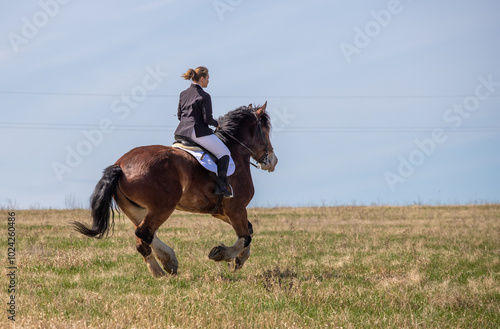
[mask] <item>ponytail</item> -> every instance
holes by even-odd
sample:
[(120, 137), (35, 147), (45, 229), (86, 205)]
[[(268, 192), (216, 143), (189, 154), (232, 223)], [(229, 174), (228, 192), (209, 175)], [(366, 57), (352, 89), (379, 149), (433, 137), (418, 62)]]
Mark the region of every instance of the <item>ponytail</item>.
[(188, 69), (183, 75), (180, 76), (186, 80), (196, 80), (194, 79), (196, 76), (196, 71), (192, 69)]
[(207, 77), (208, 73), (208, 69), (205, 67), (200, 66), (195, 69), (189, 69), (182, 75), (180, 76), (186, 80), (191, 80), (195, 82), (200, 81), (198, 80), (202, 77)]

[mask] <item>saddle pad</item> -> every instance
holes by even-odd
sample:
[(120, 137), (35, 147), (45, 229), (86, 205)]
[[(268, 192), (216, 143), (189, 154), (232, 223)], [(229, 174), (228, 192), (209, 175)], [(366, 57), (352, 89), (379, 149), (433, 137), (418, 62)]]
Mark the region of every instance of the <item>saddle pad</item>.
[[(201, 150), (197, 151), (192, 150), (184, 148), (182, 144), (175, 143), (172, 147), (178, 148), (183, 150), (190, 154), (197, 159), (200, 164), (206, 169), (216, 174), (217, 176), (217, 165), (214, 161), (206, 152)], [(230, 159), (227, 172), (227, 176), (232, 175), (235, 171), (235, 164), (231, 156)]]

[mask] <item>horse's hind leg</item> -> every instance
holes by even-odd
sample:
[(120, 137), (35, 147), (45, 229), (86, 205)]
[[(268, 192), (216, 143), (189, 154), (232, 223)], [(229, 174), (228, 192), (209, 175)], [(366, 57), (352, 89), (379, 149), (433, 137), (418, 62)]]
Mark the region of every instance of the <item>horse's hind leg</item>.
[(139, 238), (136, 238), (136, 246), (137, 250), (144, 258), (148, 268), (154, 277), (160, 277), (165, 275), (166, 274), (160, 266), (157, 261), (152, 252), (152, 251), (151, 247)]
[(143, 244), (153, 247), (154, 252), (162, 264), (164, 268), (169, 274), (177, 274), (178, 262), (173, 250), (159, 239), (156, 234), (158, 229), (174, 211), (175, 207), (169, 209), (165, 209), (155, 212), (162, 215), (157, 215), (154, 213), (148, 213), (143, 220), (137, 227), (135, 233), (137, 238), (141, 239)]
[(161, 263), (163, 267), (168, 273), (173, 274), (177, 274), (178, 262), (174, 250), (171, 248), (158, 238), (156, 234), (155, 234), (151, 245), (155, 254)]
[[(158, 277), (163, 276), (166, 274), (158, 263), (152, 251), (151, 246), (140, 239), (141, 238), (136, 237), (136, 247), (138, 252), (143, 256), (147, 266), (149, 270), (154, 277)], [(138, 210), (135, 212), (129, 210), (128, 208), (128, 212), (124, 211), (129, 218), (133, 223), (136, 229), (141, 221), (139, 218), (141, 218), (142, 212)], [(158, 257), (162, 263), (163, 265), (163, 261), (161, 257)], [(167, 272), (172, 273), (172, 272), (167, 269)], [(158, 254), (155, 249), (156, 256)], [(157, 241), (157, 238), (153, 239)], [(174, 254), (174, 258), (176, 261), (175, 256)]]
[[(177, 274), (178, 262), (175, 253), (172, 248), (171, 248), (163, 242), (155, 234), (152, 242), (150, 245), (145, 243), (142, 239), (136, 237), (136, 246), (138, 251), (144, 258), (146, 263), (149, 270), (153, 276), (157, 277), (165, 275), (165, 271), (172, 275)], [(157, 257), (160, 262), (165, 270), (164, 272), (158, 263), (156, 259)], [(153, 249), (154, 253), (151, 253)]]
[[(162, 242), (155, 236), (151, 245), (147, 244), (136, 236), (136, 247), (138, 252), (143, 256), (147, 266), (152, 275), (156, 277), (162, 276), (166, 274), (156, 260), (155, 255), (160, 261), (168, 273), (175, 274), (177, 270), (178, 262), (172, 249)], [(118, 204), (119, 204), (120, 208), (131, 221), (136, 229), (147, 215), (147, 209), (132, 205), (119, 188), (115, 197)], [(151, 252), (153, 248), (154, 253)]]

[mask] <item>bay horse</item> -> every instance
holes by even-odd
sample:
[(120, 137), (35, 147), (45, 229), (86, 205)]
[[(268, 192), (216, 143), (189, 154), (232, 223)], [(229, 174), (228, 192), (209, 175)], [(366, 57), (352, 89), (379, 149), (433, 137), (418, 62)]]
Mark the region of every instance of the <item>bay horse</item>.
[[(92, 228), (78, 222), (73, 223), (75, 230), (87, 236), (99, 238), (107, 236), (114, 224), (113, 199), (119, 209), (132, 221), (135, 229), (137, 251), (143, 256), (149, 270), (153, 276), (158, 277), (169, 273), (175, 275), (178, 269), (178, 262), (174, 250), (157, 237), (157, 230), (172, 214), (176, 209), (189, 212), (209, 214), (224, 221), (232, 226), (238, 238), (232, 246), (221, 244), (210, 251), (209, 260), (230, 262), (232, 270), (240, 269), (250, 256), (250, 244), (253, 233), (252, 226), (247, 217), (247, 207), (254, 195), (254, 188), (250, 168), (250, 156), (256, 161), (261, 169), (273, 172), (278, 162), (270, 140), (271, 121), (266, 109), (267, 103), (256, 108), (243, 106), (229, 112), (218, 120), (219, 126), (215, 133), (226, 145), (230, 151), (236, 167), (235, 173), (227, 178), (233, 190), (233, 198), (223, 198), (215, 195), (215, 177), (199, 164), (195, 158), (182, 149), (167, 146), (155, 145), (134, 148), (117, 160), (115, 164), (106, 168), (90, 199), (92, 219)], [(164, 268), (159, 266), (158, 259)]]

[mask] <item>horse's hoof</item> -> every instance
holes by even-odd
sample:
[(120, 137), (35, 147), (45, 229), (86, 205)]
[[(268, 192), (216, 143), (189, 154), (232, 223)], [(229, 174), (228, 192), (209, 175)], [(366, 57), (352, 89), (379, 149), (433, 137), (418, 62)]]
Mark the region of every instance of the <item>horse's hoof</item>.
[(216, 261), (222, 261), (224, 258), (224, 247), (222, 246), (216, 246), (210, 251), (209, 256), (208, 254), (209, 259)]
[(170, 274), (175, 276), (177, 273), (178, 267), (178, 263), (176, 259), (175, 260), (165, 261), (166, 260), (161, 260), (161, 263), (165, 271)]
[(177, 268), (175, 267), (176, 268), (172, 267), (164, 267), (165, 271), (170, 274), (174, 276), (177, 275)]

